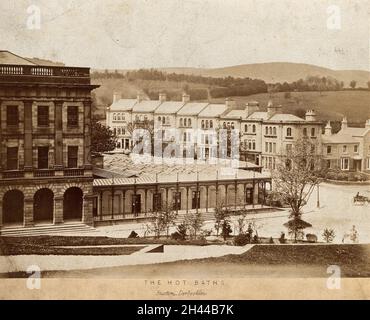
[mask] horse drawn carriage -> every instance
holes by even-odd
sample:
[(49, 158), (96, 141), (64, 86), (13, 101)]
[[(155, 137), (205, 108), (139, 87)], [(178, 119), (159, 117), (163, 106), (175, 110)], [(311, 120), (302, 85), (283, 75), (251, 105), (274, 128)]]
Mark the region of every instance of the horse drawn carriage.
[(356, 205), (366, 205), (370, 203), (370, 197), (364, 196), (365, 195), (361, 195), (358, 193), (354, 196), (353, 201), (353, 203)]

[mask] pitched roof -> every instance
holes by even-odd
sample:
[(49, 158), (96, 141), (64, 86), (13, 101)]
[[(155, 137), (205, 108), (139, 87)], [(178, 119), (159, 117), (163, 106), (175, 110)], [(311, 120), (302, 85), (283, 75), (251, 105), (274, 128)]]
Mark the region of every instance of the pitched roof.
[(0, 50), (0, 64), (17, 65), (26, 65), (47, 66), (64, 66), (64, 64), (63, 63), (51, 61), (43, 59), (35, 58), (28, 58), (22, 57), (11, 52), (6, 50)]
[(349, 128), (342, 129), (337, 133), (336, 134), (328, 135), (322, 135), (322, 139), (323, 143), (358, 143), (363, 135), (368, 132), (369, 128), (361, 128), (347, 127)]
[(192, 103), (187, 103), (176, 113), (179, 115), (194, 116), (199, 114), (208, 104), (209, 103), (204, 103), (190, 102)]
[(13, 52), (5, 51), (0, 51), (0, 64), (19, 65), (36, 65), (36, 63), (12, 53)]
[(137, 99), (121, 99), (115, 102), (110, 106), (110, 110), (113, 111), (131, 111), (134, 105), (137, 103)]
[(264, 112), (258, 111), (256, 112), (255, 112), (250, 115), (249, 115), (247, 119), (250, 120), (266, 120), (268, 119), (268, 115), (267, 112)]
[(305, 121), (305, 120), (296, 116), (292, 114), (276, 114), (267, 120), (272, 121)]
[(227, 106), (224, 104), (210, 104), (200, 112), (198, 116), (201, 117), (218, 117), (227, 110)]
[(163, 102), (155, 111), (156, 114), (174, 114), (176, 113), (183, 107), (184, 103), (185, 102), (179, 101), (165, 101), (167, 102)]
[(156, 108), (161, 104), (161, 101), (157, 100), (143, 100), (134, 105), (132, 111), (135, 112), (141, 112), (150, 113), (157, 109)]
[(230, 111), (223, 116), (223, 118), (228, 119), (236, 119), (245, 118), (246, 114), (245, 110), (239, 110), (235, 109)]

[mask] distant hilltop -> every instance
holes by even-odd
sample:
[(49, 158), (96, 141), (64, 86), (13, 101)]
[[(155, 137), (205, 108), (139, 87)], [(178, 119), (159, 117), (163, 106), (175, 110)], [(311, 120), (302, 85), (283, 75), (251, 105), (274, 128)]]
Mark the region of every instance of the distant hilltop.
[(248, 64), (219, 68), (157, 68), (159, 70), (170, 73), (189, 74), (213, 77), (246, 77), (263, 80), (267, 83), (281, 83), (286, 82), (290, 83), (301, 79), (305, 79), (309, 76), (330, 77), (334, 78), (339, 81), (343, 81), (345, 87), (349, 87), (349, 83), (353, 80), (357, 82), (357, 87), (367, 87), (367, 83), (370, 79), (370, 72), (362, 70), (335, 70), (308, 64), (283, 62), (273, 62), (269, 63)]

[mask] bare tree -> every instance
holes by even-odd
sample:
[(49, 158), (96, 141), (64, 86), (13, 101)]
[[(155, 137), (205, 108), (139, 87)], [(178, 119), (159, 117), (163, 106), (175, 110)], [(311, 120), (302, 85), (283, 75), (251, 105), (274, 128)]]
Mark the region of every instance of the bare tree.
[(201, 216), (201, 212), (199, 210), (198, 212), (190, 213), (187, 214), (185, 220), (186, 220), (186, 224), (190, 231), (190, 235), (194, 237), (196, 240), (197, 235), (201, 230), (204, 222)]
[(324, 174), (324, 170), (321, 165), (321, 159), (317, 153), (317, 146), (307, 138), (303, 138), (298, 140), (286, 154), (281, 155), (281, 159), (277, 164), (277, 168), (272, 173), (274, 188), (273, 193), (279, 198), (281, 202), (289, 204), (291, 211), (290, 220), (285, 225), (293, 236), (295, 241), (300, 237), (303, 229), (312, 225), (301, 219), (303, 206), (306, 204), (314, 189), (320, 181)]

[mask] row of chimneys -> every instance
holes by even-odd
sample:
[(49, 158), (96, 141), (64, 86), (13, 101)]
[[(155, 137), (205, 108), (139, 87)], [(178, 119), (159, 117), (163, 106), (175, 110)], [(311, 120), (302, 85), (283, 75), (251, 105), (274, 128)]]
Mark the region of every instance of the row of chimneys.
[[(159, 101), (161, 102), (165, 102), (167, 99), (166, 93), (159, 93)], [(182, 98), (182, 102), (186, 103), (190, 101), (190, 95), (183, 93)], [(121, 94), (120, 94), (116, 92), (113, 95), (113, 102), (116, 102), (121, 99)], [(144, 100), (144, 98), (143, 94), (139, 93), (137, 95), (137, 101), (140, 102)]]
[[(276, 114), (282, 113), (282, 105), (274, 105), (270, 99), (267, 106), (267, 113), (269, 118)], [(259, 111), (259, 102), (256, 101), (246, 102), (245, 110), (247, 115), (248, 116), (257, 111)], [(305, 115), (305, 119), (308, 121), (316, 121), (316, 113), (312, 110), (308, 110)], [(229, 98), (225, 98), (225, 104), (228, 109), (236, 107), (236, 102)], [(186, 103), (190, 101), (190, 95), (183, 92), (182, 99), (182, 103)], [(162, 103), (166, 101), (167, 99), (166, 93), (159, 93), (159, 101)], [(121, 99), (121, 94), (115, 92), (113, 95), (113, 103)], [(144, 97), (141, 93), (137, 93), (137, 101), (139, 102), (143, 101)]]
[[(332, 134), (332, 129), (330, 121), (328, 121), (325, 127), (324, 131), (326, 136), (331, 136)], [(341, 122), (341, 130), (344, 130), (348, 128), (348, 122), (346, 117), (343, 117), (342, 121)], [(367, 119), (365, 123), (365, 128), (369, 128), (370, 130), (370, 119)]]

